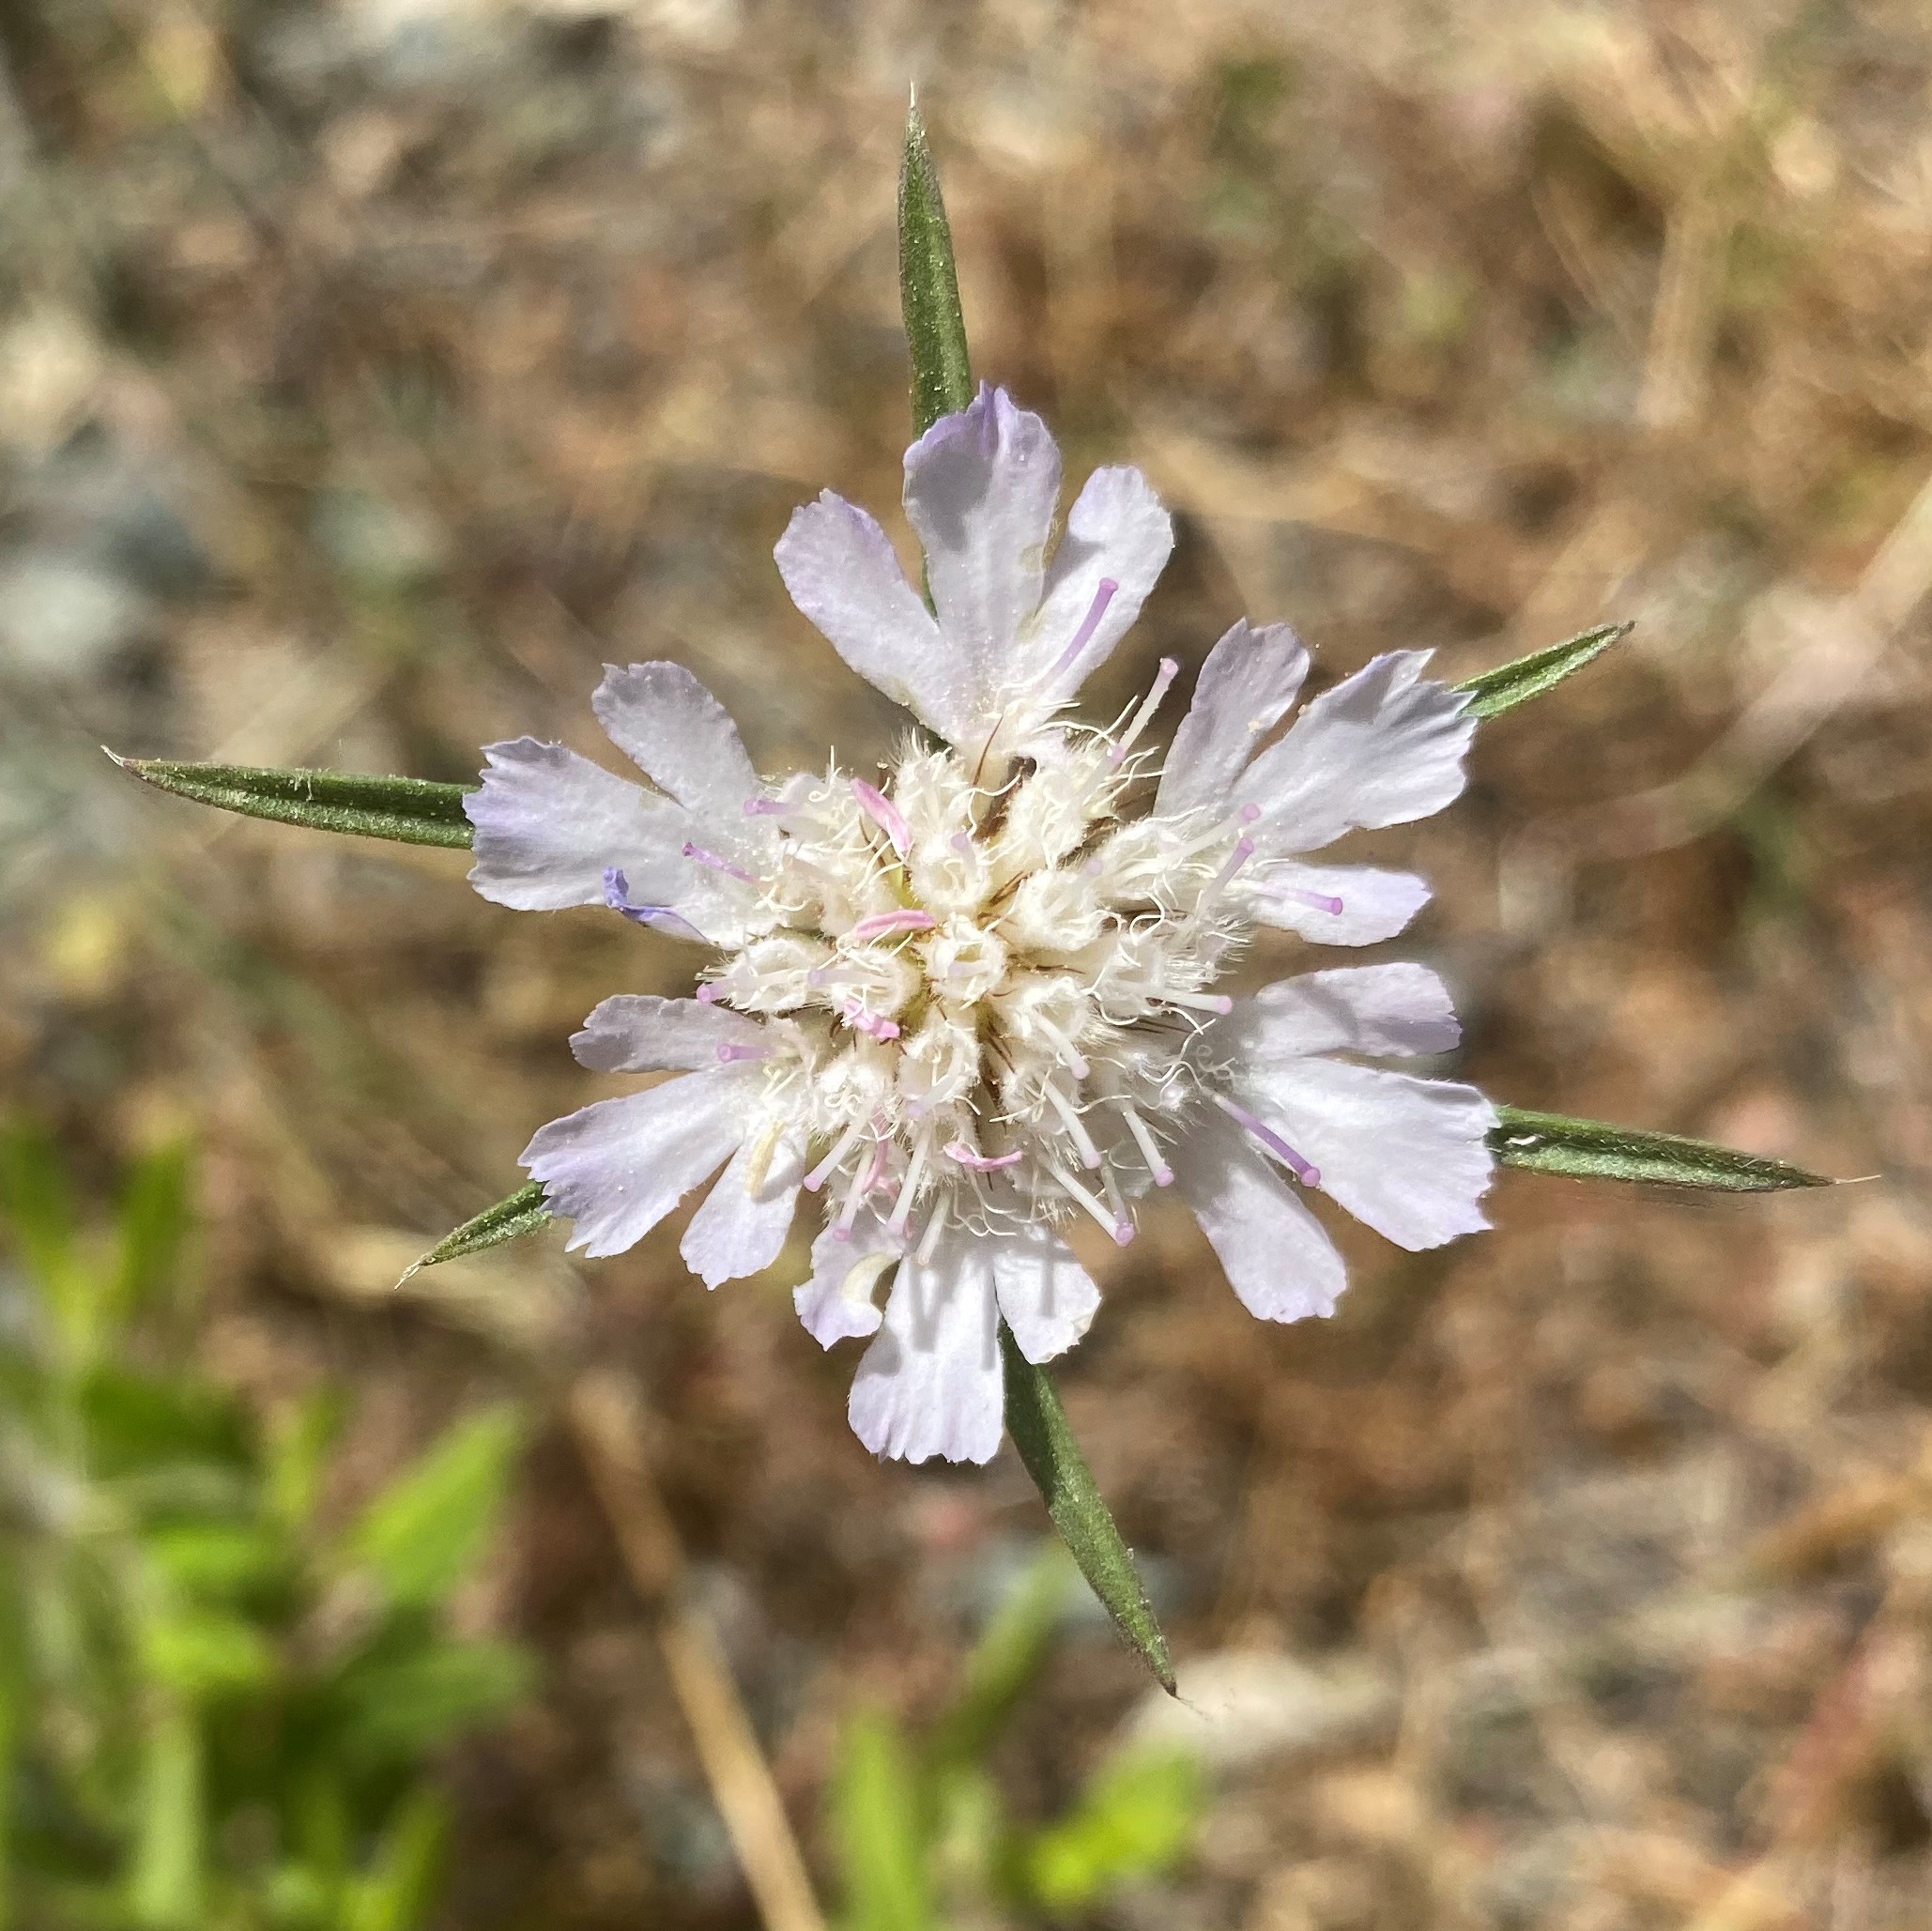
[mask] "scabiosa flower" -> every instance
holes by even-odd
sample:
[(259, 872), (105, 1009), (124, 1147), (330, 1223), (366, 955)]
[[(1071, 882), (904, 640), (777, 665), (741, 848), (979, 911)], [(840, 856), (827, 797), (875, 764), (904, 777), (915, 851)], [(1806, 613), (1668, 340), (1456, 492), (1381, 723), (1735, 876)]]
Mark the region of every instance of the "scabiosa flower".
[(1129, 627), (1172, 551), (1171, 521), (1139, 471), (1101, 468), (1082, 487), (1052, 545), (1062, 467), (1044, 423), (986, 389), (906, 452), (904, 506), (925, 553), (929, 609), (873, 518), (829, 492), (795, 513), (775, 553), (792, 599), (849, 663), (923, 725), (886, 774), (759, 776), (728, 715), (688, 670), (662, 662), (609, 669), (592, 702), (602, 725), (655, 787), (633, 785), (554, 743), (498, 743), (469, 805), (480, 893), (521, 909), (594, 904), (714, 952), (692, 1000), (621, 995), (600, 1004), (571, 1045), (591, 1069), (681, 1076), (543, 1126), (522, 1160), (590, 1255), (625, 1250), (713, 1174), (681, 1251), (710, 1286), (774, 1263), (805, 1191), (825, 1204), (797, 1311), (819, 1341), (870, 1336), (850, 1399), (852, 1426), (876, 1453), (986, 1462), (1004, 1433), (998, 1322), (1036, 1363), (1071, 1347), (1093, 1320), (1099, 1294), (1063, 1234), (1082, 1215), (1126, 1245), (1145, 1194), (1172, 1185), (1193, 1210), (1244, 1305), (1272, 1321), (1328, 1314), (1344, 1284), (1343, 1262), (1300, 1195), (1317, 1189), (1402, 1247), (1422, 1249), (1482, 1227), (1495, 1111), (1475, 1089), (1360, 1063), (1446, 1050), (1459, 1031), (1441, 981), (1413, 963), (1314, 972), (1238, 1001), (1215, 987), (1255, 927), (1283, 927), (1311, 942), (1358, 946), (1400, 932), (1429, 896), (1412, 875), (1307, 861), (1348, 831), (1418, 820), (1457, 796), (1474, 725), (1459, 694), (1423, 677), (1426, 651), (1386, 654), (1290, 716), (1309, 661), (1287, 627), (1235, 624), (1208, 654), (1143, 816), (1127, 812), (1151, 787), (1147, 729), (1178, 668), (1167, 659), (1146, 697), (1107, 731), (1068, 722), (1065, 708)]

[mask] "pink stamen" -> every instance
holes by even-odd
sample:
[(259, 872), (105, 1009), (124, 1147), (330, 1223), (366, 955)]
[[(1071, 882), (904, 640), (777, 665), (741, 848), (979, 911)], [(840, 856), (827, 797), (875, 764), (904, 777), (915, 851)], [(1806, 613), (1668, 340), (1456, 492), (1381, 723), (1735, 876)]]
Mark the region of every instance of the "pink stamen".
[(938, 923), (930, 912), (913, 908), (869, 915), (857, 921), (845, 936), (855, 941), (864, 941), (900, 931), (929, 930)]
[(707, 982), (699, 985), (695, 995), (698, 1002), (708, 1006), (713, 1004), (724, 997), (721, 988), (714, 983)]
[(1283, 1162), (1304, 1187), (1319, 1187), (1321, 1178), (1320, 1170), (1310, 1162), (1254, 1114), (1223, 1096), (1216, 1096), (1217, 1104), (1239, 1125)]
[(713, 852), (687, 841), (682, 848), (683, 856), (745, 883), (755, 885), (759, 882), (753, 875)]
[(1109, 769), (1117, 769), (1125, 760), (1133, 745), (1149, 723), (1179, 671), (1178, 660), (1164, 657), (1159, 664), (1158, 675), (1145, 697), (1135, 713), (1121, 739), (1109, 753)]
[(724, 1064), (750, 1061), (759, 1061), (770, 1057), (771, 1048), (729, 1043), (719, 1045), (716, 1049), (717, 1059)]
[(888, 1042), (900, 1037), (900, 1028), (894, 1020), (869, 1013), (858, 1001), (851, 1001), (840, 1010), (849, 1025), (882, 1042)]
[(853, 777), (851, 789), (862, 808), (884, 832), (896, 853), (903, 859), (910, 850), (912, 841), (909, 824), (898, 808), (876, 788), (863, 780)]
[(791, 808), (780, 800), (756, 796), (745, 799), (743, 809), (747, 817), (788, 816)]
[(1344, 902), (1341, 897), (1311, 892), (1290, 887), (1285, 896), (1312, 909), (1333, 915), (1341, 915), (1344, 910)]
[(1185, 1009), (1209, 1012), (1224, 1017), (1232, 1013), (1234, 1001), (1227, 995), (1170, 991), (1150, 988), (1151, 996), (1172, 1005)]
[(1262, 817), (1262, 808), (1251, 802), (1242, 805), (1237, 815), (1243, 824), (1252, 824)]
[(1119, 586), (1113, 578), (1102, 578), (1098, 584), (1094, 601), (1076, 634), (1054, 667), (1052, 674), (1056, 676), (1067, 669), (1077, 659), (1097, 628)]
[(1113, 1230), (1113, 1237), (1117, 1245), (1123, 1248), (1130, 1244), (1135, 1237), (1137, 1230), (1134, 1223), (1130, 1219), (1123, 1218), (1115, 1222)]
[(988, 1157), (977, 1153), (963, 1142), (957, 1141), (947, 1144), (943, 1149), (944, 1153), (956, 1162), (975, 1172), (988, 1172), (1008, 1168), (1020, 1162), (1024, 1157), (1023, 1150), (1017, 1149), (1000, 1157)]
[(1256, 848), (1254, 839), (1243, 836), (1236, 843), (1230, 857), (1207, 886), (1207, 894), (1211, 894), (1225, 886), (1254, 854)]
[(884, 1176), (888, 1156), (887, 1142), (882, 1138), (875, 1142), (873, 1154), (861, 1187), (861, 1196), (868, 1196), (879, 1185)]
[(822, 1160), (803, 1178), (802, 1185), (806, 1191), (817, 1193), (834, 1171), (840, 1165), (864, 1130), (862, 1123), (854, 1121), (848, 1126)]
[(954, 834), (949, 841), (953, 850), (962, 855), (970, 855), (974, 848), (974, 841), (971, 835), (963, 830)]

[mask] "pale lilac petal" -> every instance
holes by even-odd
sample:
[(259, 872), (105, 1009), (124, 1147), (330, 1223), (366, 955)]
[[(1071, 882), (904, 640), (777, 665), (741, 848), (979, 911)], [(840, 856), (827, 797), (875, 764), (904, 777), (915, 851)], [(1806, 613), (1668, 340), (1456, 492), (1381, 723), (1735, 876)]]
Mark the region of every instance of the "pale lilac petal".
[(881, 1278), (894, 1266), (905, 1245), (902, 1237), (889, 1231), (882, 1220), (868, 1209), (861, 1208), (846, 1238), (840, 1238), (835, 1225), (828, 1225), (813, 1244), (811, 1278), (794, 1290), (794, 1306), (805, 1329), (827, 1350), (838, 1340), (872, 1335), (880, 1326), (882, 1313), (874, 1297)]
[(482, 789), (465, 796), (465, 811), (476, 833), (470, 881), (484, 898), (518, 909), (546, 910), (605, 902), (605, 870), (616, 866), (661, 880), (679, 860), (681, 817), (672, 805), (559, 744), (525, 738), (486, 746)]
[(1319, 1221), (1250, 1140), (1227, 1119), (1212, 1113), (1192, 1124), (1174, 1141), (1173, 1158), (1177, 1185), (1219, 1258), (1231, 1285), (1246, 1309), (1261, 1319), (1283, 1322), (1330, 1315), (1347, 1280), (1343, 1261)]
[(1003, 1233), (987, 1238), (999, 1308), (1022, 1354), (1030, 1362), (1044, 1362), (1068, 1350), (1085, 1334), (1099, 1305), (1099, 1291), (1063, 1239), (1046, 1223), (1032, 1222), (1010, 1234)]
[(1234, 803), (1256, 805), (1264, 825), (1292, 852), (1318, 851), (1350, 830), (1407, 822), (1438, 811), (1462, 792), (1465, 780), (1463, 761), (1477, 728), (1464, 693), (1420, 676), (1431, 653), (1403, 651), (1380, 656), (1304, 708), (1284, 738), (1257, 757), (1234, 789)]
[(579, 1063), (593, 1070), (608, 1072), (643, 1072), (678, 1068), (702, 1071), (719, 1066), (719, 1048), (764, 1049), (770, 1042), (763, 1024), (727, 1007), (689, 999), (670, 999), (649, 995), (616, 995), (597, 1005), (569, 1043)]
[(1263, 737), (1288, 713), (1306, 676), (1310, 660), (1306, 648), (1286, 624), (1252, 629), (1245, 619), (1236, 622), (1216, 644), (1202, 666), (1188, 712), (1177, 728), (1165, 762), (1155, 808), (1158, 814), (1174, 815), (1192, 810), (1225, 810), (1234, 788)]
[(1040, 602), (1047, 550), (1062, 485), (1059, 451), (1041, 418), (1017, 406), (1005, 391), (983, 387), (966, 410), (939, 419), (905, 453), (905, 510), (924, 550), (929, 587), (947, 651), (970, 668), (982, 692), (1013, 685), (1020, 682), (1016, 645)]
[(1235, 1088), (1239, 1099), (1320, 1171), (1320, 1188), (1355, 1216), (1400, 1246), (1416, 1251), (1489, 1226), (1480, 1203), (1492, 1180), (1494, 1162), (1484, 1139), (1496, 1123), (1495, 1108), (1477, 1089), (1317, 1057), (1287, 1060), (1250, 1069)]
[[(1171, 556), (1173, 542), (1172, 520), (1142, 472), (1130, 467), (1104, 467), (1092, 473), (1068, 513), (1066, 528), (1046, 576), (1038, 616), (1025, 639), (1021, 675), (1028, 691), (1051, 707), (1069, 700), (1092, 672), (1106, 662), (1137, 617)], [(1098, 622), (1069, 662), (1066, 655), (1094, 606), (1103, 582), (1115, 584)]]
[(639, 1094), (593, 1104), (539, 1129), (519, 1161), (543, 1185), (550, 1210), (575, 1222), (568, 1247), (600, 1258), (630, 1249), (674, 1208), (681, 1197), (716, 1170), (745, 1137), (751, 1094), (744, 1071), (721, 1069), (686, 1075)]
[(748, 1135), (693, 1217), (679, 1249), (684, 1262), (710, 1288), (759, 1272), (776, 1261), (784, 1248), (794, 1217), (805, 1163), (803, 1142), (786, 1136), (773, 1142), (770, 1126)]
[(827, 490), (815, 502), (796, 510), (774, 552), (780, 574), (793, 601), (853, 670), (950, 742), (960, 743), (979, 717), (978, 685), (972, 667), (941, 642), (939, 627), (904, 573), (884, 529), (868, 513)]
[(1363, 946), (1390, 938), (1403, 930), (1432, 897), (1428, 883), (1417, 875), (1367, 866), (1315, 866), (1294, 862), (1269, 865), (1260, 876), (1244, 876), (1239, 889), (1247, 911), (1260, 923), (1290, 930), (1311, 943)]
[(1276, 982), (1236, 1004), (1230, 1018), (1214, 1028), (1215, 1040), (1241, 1066), (1340, 1051), (1376, 1056), (1415, 1056), (1450, 1051), (1460, 1041), (1460, 1028), (1448, 988), (1436, 973), (1418, 964), (1406, 961), (1322, 972)]
[(955, 1462), (987, 1463), (998, 1450), (1004, 1432), (1004, 1395), (992, 1268), (980, 1242), (957, 1230), (942, 1239), (930, 1262), (902, 1261), (886, 1307), (882, 1326), (860, 1363), (850, 1396), (849, 1416), (855, 1433), (874, 1453), (917, 1463), (937, 1455)]
[(622, 667), (607, 666), (591, 705), (609, 737), (667, 793), (700, 821), (705, 843), (723, 836), (734, 849), (748, 842), (766, 843), (773, 834), (764, 820), (746, 818), (744, 801), (761, 789), (736, 726), (723, 706), (690, 670), (674, 663), (657, 661)]

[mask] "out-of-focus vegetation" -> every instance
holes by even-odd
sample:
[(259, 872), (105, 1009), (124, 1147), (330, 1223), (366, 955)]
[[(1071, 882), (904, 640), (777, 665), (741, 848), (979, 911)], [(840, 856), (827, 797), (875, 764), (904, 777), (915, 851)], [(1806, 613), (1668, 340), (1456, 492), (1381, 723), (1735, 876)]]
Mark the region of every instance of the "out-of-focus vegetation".
[(887, 1710), (864, 1711), (849, 1721), (832, 1776), (828, 1825), (844, 1902), (841, 1931), (936, 1931), (965, 1914), (1051, 1923), (1090, 1912), (1126, 1886), (1164, 1876), (1182, 1861), (1195, 1834), (1205, 1792), (1203, 1768), (1191, 1751), (1171, 1745), (1127, 1743), (1079, 1787), (1059, 1816), (1035, 1824), (1016, 1821), (989, 1762), (990, 1752), (1050, 1658), (1070, 1592), (1083, 1586), (1066, 1552), (1049, 1548), (1020, 1581), (966, 1661), (960, 1693), (928, 1727), (914, 1735)]
[(109, 1227), (83, 1225), (54, 1146), (18, 1122), (0, 1130), (0, 1923), (76, 1931), (408, 1931), (428, 1922), (447, 1843), (448, 1805), (424, 1769), (450, 1741), (504, 1713), (530, 1683), (531, 1659), (514, 1645), (452, 1634), (448, 1606), (489, 1544), (514, 1468), (521, 1426), (510, 1409), (483, 1410), (458, 1422), (336, 1528), (317, 1520), (341, 1396), (324, 1389), (265, 1424), (193, 1368), (194, 1305), (180, 1264), (191, 1218), (185, 1149), (154, 1152), (132, 1168)]

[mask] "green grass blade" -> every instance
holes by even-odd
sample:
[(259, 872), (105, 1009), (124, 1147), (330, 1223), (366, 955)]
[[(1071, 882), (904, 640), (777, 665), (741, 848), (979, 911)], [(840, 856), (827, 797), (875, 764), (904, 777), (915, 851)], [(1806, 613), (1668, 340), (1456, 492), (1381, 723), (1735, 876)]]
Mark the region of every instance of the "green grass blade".
[(128, 1884), (129, 1915), (145, 1931), (192, 1931), (202, 1923), (203, 1870), (206, 1832), (201, 1738), (193, 1713), (171, 1702), (158, 1709), (146, 1744), (138, 1805), (137, 1841)]
[(922, 436), (940, 417), (967, 407), (974, 393), (949, 225), (922, 117), (915, 105), (909, 111), (898, 191), (899, 276), (903, 318), (912, 367), (912, 406), (916, 435)]
[(1167, 1642), (1151, 1607), (1127, 1545), (1104, 1502), (1070, 1429), (1062, 1405), (1045, 1369), (1027, 1361), (1003, 1323), (999, 1331), (1004, 1368), (1006, 1422), (1026, 1469), (1041, 1494), (1057, 1530), (1105, 1608), (1163, 1687), (1174, 1694), (1175, 1681)]
[(1487, 721), (1549, 690), (1588, 665), (1633, 629), (1632, 621), (1595, 626), (1570, 638), (1461, 682), (1455, 687), (1470, 695), (1467, 713)]
[(929, 1798), (907, 1739), (889, 1714), (863, 1709), (849, 1720), (840, 1743), (830, 1792), (828, 1825), (845, 1893), (842, 1931), (936, 1931), (925, 1813)]
[(1727, 1192), (1764, 1192), (1832, 1185), (1832, 1180), (1781, 1161), (1680, 1136), (1621, 1127), (1601, 1122), (1500, 1106), (1500, 1123), (1489, 1136), (1489, 1147), (1503, 1165), (1568, 1177), (1612, 1180)]
[(238, 814), (341, 834), (439, 847), (468, 848), (474, 835), (462, 804), (471, 787), (404, 777), (121, 758), (110, 752), (118, 765), (157, 789)]
[(473, 1255), (538, 1229), (551, 1219), (541, 1183), (531, 1181), (510, 1196), (462, 1223), (413, 1263), (401, 1279), (406, 1281), (422, 1268)]

